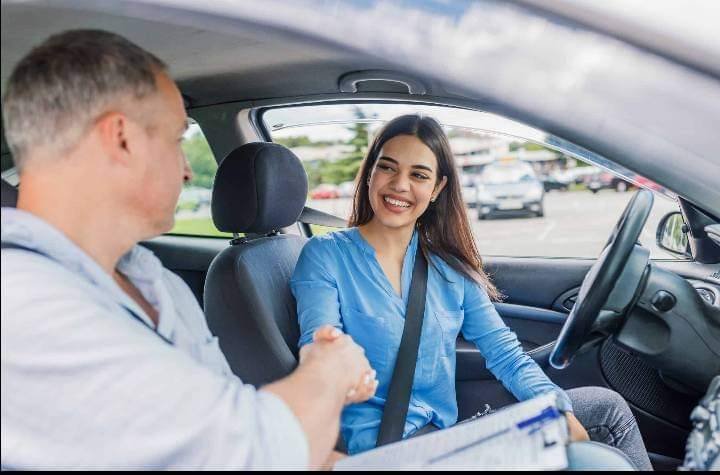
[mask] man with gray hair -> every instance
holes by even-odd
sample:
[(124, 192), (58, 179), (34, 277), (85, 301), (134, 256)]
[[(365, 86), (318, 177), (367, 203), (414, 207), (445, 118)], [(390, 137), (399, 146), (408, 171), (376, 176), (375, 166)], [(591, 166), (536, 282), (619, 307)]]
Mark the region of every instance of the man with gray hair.
[(375, 391), (371, 370), (362, 350), (348, 337), (325, 327), (301, 355), (299, 367), (289, 377), (257, 390), (233, 376), (192, 293), (180, 278), (163, 268), (156, 256), (136, 243), (171, 230), (182, 184), (193, 176), (180, 147), (187, 119), (180, 93), (162, 61), (123, 38), (105, 31), (79, 30), (53, 36), (22, 59), (9, 79), (3, 101), (6, 136), (22, 180), (16, 209), (2, 208), (2, 467), (7, 468), (302, 468), (319, 464), (329, 455), (338, 433), (340, 412), (345, 404), (367, 400)]

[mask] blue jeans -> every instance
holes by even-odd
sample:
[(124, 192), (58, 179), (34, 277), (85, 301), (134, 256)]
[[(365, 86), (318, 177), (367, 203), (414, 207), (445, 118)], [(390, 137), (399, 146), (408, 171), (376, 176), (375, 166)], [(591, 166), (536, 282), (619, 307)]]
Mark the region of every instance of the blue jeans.
[[(653, 470), (638, 427), (632, 412), (623, 398), (614, 391), (601, 387), (582, 387), (566, 391), (572, 402), (575, 416), (587, 431), (591, 441), (602, 443), (619, 450), (640, 470)], [(587, 448), (580, 448), (584, 461), (586, 455), (593, 452)]]

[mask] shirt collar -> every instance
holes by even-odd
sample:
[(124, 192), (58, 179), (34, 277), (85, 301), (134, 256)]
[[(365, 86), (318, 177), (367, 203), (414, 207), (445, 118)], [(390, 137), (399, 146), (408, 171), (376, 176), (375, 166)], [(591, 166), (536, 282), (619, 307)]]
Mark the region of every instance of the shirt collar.
[[(365, 253), (375, 257), (376, 251), (365, 239), (361, 234), (358, 227), (349, 228), (348, 234), (349, 238)], [(417, 228), (415, 229), (407, 249), (406, 255), (411, 253), (414, 257), (418, 243), (419, 236)]]

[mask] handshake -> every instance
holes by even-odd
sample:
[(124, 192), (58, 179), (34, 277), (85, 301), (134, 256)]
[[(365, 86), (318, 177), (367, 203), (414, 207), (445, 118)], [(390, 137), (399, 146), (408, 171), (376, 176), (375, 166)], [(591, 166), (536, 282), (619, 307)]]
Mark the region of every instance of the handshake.
[(332, 326), (327, 325), (316, 330), (313, 336), (313, 342), (302, 347), (299, 353), (299, 361), (300, 367), (313, 368), (325, 377), (335, 381), (340, 389), (345, 392), (345, 405), (366, 401), (374, 395), (378, 386), (375, 372), (371, 367), (364, 353), (364, 349), (355, 343), (351, 337)]

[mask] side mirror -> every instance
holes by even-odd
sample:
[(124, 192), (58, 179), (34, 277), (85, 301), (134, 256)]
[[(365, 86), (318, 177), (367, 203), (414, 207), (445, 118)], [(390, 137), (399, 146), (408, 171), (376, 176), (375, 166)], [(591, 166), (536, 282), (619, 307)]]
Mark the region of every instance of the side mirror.
[(664, 216), (661, 220), (658, 226), (656, 236), (656, 240), (658, 247), (677, 255), (690, 258), (692, 257), (689, 248), (689, 240), (687, 234), (688, 229), (680, 212), (671, 212)]

